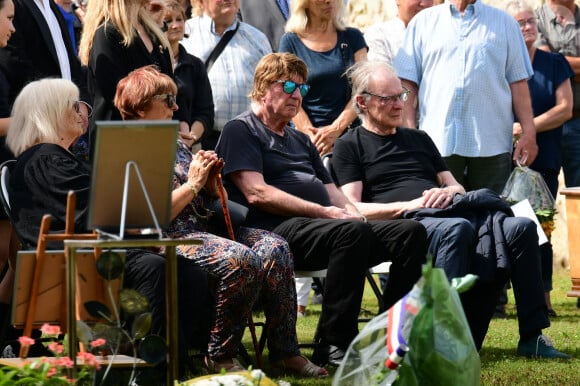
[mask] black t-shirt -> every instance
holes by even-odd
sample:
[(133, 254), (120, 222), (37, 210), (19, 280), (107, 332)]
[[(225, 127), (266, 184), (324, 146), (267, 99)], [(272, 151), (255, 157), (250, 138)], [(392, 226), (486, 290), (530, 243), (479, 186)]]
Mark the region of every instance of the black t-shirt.
[[(286, 125), (284, 136), (280, 136), (266, 127), (254, 113), (248, 111), (243, 113), (225, 125), (216, 148), (218, 155), (224, 159), (225, 163), (223, 174), (226, 178), (225, 183), (230, 199), (244, 205), (249, 206), (243, 194), (238, 190), (236, 186), (228, 181), (227, 176), (235, 171), (254, 171), (263, 175), (264, 181), (268, 184), (293, 195), (324, 206), (330, 205), (330, 199), (324, 184), (332, 183), (332, 179), (324, 167), (316, 149), (308, 137), (302, 133)], [(270, 214), (255, 207), (251, 207), (246, 221), (248, 225), (271, 230), (284, 221), (287, 217)]]
[(333, 153), (333, 164), (339, 186), (352, 182), (361, 181), (363, 185), (362, 202), (384, 202), (407, 201), (420, 197), (423, 191), (438, 186), (437, 174), (448, 169), (435, 145), (427, 134), (419, 130), (412, 129), (398, 128), (395, 134), (386, 136), (380, 136), (365, 129), (361, 126), (347, 133), (336, 141)]

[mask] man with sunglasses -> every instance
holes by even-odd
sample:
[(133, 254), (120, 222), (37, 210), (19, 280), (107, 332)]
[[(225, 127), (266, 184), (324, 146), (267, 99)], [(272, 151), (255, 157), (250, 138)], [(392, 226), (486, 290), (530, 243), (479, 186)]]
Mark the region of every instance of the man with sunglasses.
[(266, 55), (257, 65), (251, 94), (252, 108), (226, 124), (216, 148), (218, 155), (224, 158), (225, 166), (222, 173), (230, 199), (249, 207), (246, 225), (273, 231), (286, 239), (294, 256), (294, 269), (299, 270), (328, 269), (317, 337), (321, 340), (312, 357), (314, 363), (336, 365), (340, 363), (348, 346), (358, 331), (357, 319), (361, 305), (366, 269), (383, 261), (391, 261), (391, 278), (384, 300), (387, 308), (408, 292), (419, 277), (421, 265), (425, 260), (426, 242), (425, 231), (419, 223), (408, 220), (368, 221), (336, 187), (323, 164), (316, 148), (307, 135), (289, 126), (289, 122), (298, 113), (303, 97), (310, 88), (304, 83), (308, 73), (307, 65), (292, 53), (280, 53)]
[(334, 150), (333, 164), (338, 184), (345, 195), (368, 220), (412, 218), (422, 223), (427, 231), (429, 253), (433, 256), (435, 266), (444, 269), (449, 279), (473, 273), (480, 277), (475, 287), (462, 296), (462, 302), (477, 349), (481, 348), (500, 290), (508, 277), (512, 282), (517, 303), (520, 338), (517, 351), (518, 355), (534, 357), (565, 358), (569, 356), (556, 350), (541, 332), (550, 325), (543, 293), (537, 232), (534, 223), (526, 218), (513, 217), (508, 205), (497, 194), (487, 189), (467, 193), (452, 175), (430, 137), (420, 130), (403, 128), (403, 108), (410, 92), (403, 88), (395, 70), (387, 63), (367, 61), (354, 66), (349, 71), (353, 89), (355, 108), (362, 117), (363, 124), (337, 140)]

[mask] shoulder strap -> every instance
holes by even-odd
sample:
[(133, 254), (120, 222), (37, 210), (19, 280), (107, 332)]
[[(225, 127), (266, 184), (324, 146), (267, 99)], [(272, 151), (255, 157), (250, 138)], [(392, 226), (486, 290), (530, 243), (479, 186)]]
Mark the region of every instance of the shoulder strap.
[(349, 68), (351, 64), (351, 61), (349, 55), (349, 45), (346, 36), (346, 32), (344, 31), (339, 31), (340, 46), (343, 62), (345, 69), (345, 70)]
[(235, 28), (236, 29), (226, 31), (218, 43), (212, 51), (209, 56), (205, 62), (206, 70), (208, 73), (215, 62), (226, 46), (232, 38), (237, 31), (240, 25), (239, 20)]

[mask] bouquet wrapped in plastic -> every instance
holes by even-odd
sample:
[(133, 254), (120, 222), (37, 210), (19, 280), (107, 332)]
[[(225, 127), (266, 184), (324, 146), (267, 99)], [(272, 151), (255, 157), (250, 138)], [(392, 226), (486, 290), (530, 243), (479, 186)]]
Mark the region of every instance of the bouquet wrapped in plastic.
[(547, 237), (549, 237), (554, 229), (554, 217), (557, 211), (554, 205), (555, 201), (546, 184), (541, 174), (527, 167), (518, 166), (512, 172), (501, 195), (512, 205), (526, 199), (528, 199)]
[(429, 261), (423, 268), (423, 276), (409, 293), (386, 312), (372, 319), (351, 343), (343, 361), (334, 376), (333, 386), (344, 385), (476, 385), (480, 384), (480, 359), (471, 335), (468, 323), (465, 317), (457, 291), (462, 292), (472, 287), (477, 277), (469, 274), (465, 278), (454, 279), (452, 288), (442, 270), (431, 266)]

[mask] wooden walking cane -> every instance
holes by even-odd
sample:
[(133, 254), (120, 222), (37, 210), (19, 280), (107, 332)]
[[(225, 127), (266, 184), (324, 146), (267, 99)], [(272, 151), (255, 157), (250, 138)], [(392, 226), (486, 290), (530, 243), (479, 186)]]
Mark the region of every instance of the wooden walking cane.
[[(219, 197), (221, 203), (228, 235), (231, 240), (235, 241), (235, 236), (228, 206), (228, 201), (225, 196), (225, 190), (223, 186), (221, 171), (224, 160), (220, 158), (214, 167), (219, 168), (220, 172), (216, 173), (216, 181)], [(250, 331), (255, 350), (256, 360), (259, 368), (263, 369), (262, 355), (258, 341), (252, 315), (250, 310), (250, 314), (248, 318), (248, 327)]]

